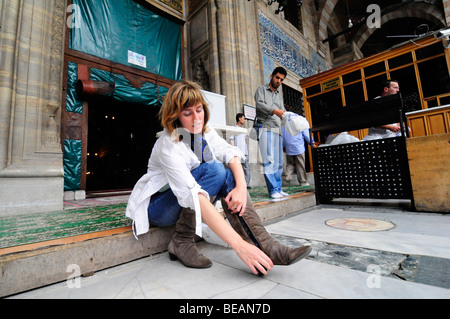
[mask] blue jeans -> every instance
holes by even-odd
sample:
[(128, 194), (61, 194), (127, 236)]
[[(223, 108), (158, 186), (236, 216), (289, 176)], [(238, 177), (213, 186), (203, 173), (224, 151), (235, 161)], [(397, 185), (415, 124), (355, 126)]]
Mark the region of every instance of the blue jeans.
[(272, 195), (273, 193), (281, 191), (282, 182), (283, 160), (283, 141), (282, 136), (273, 132), (264, 129), (261, 134), (259, 142), (259, 145), (263, 161), (264, 175), (265, 180), (269, 194)]
[[(229, 192), (235, 187), (235, 180), (230, 170), (225, 168), (222, 162), (214, 161), (209, 161), (190, 171), (192, 175), (203, 190), (207, 191), (210, 197), (216, 197), (216, 200), (220, 198), (226, 197)], [(148, 210), (148, 215), (149, 221), (152, 225), (161, 226), (170, 226), (175, 224), (179, 218), (182, 208), (178, 203), (177, 199), (172, 190), (170, 188), (168, 191), (155, 193), (151, 198)]]

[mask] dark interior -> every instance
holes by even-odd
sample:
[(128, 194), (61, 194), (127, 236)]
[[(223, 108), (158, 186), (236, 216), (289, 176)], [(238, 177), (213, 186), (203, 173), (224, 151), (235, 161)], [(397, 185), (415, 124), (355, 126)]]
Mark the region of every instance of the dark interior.
[(107, 97), (94, 97), (89, 100), (88, 129), (88, 143), (86, 187), (87, 192), (122, 190), (132, 189), (137, 181), (147, 170), (147, 163), (153, 146), (156, 140), (156, 135), (162, 128), (158, 119), (159, 106), (148, 106), (140, 104), (123, 102)]

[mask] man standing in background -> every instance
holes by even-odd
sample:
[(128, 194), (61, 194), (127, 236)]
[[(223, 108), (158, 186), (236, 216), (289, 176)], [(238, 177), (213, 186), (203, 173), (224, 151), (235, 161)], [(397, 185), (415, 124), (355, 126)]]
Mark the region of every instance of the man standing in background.
[(307, 180), (306, 168), (305, 163), (305, 141), (310, 145), (311, 145), (309, 129), (305, 130), (301, 132), (296, 136), (292, 136), (283, 128), (283, 146), (286, 153), (286, 158), (287, 162), (286, 169), (286, 182), (290, 182), (294, 176), (294, 169), (297, 173), (297, 178), (299, 183), (302, 187), (306, 186), (310, 186)]
[(284, 105), (279, 89), (287, 75), (287, 71), (281, 67), (276, 67), (270, 78), (270, 83), (261, 86), (256, 90), (255, 97), (257, 122), (262, 124), (262, 131), (260, 136), (259, 145), (263, 161), (264, 175), (269, 195), (275, 199), (287, 196), (289, 195), (281, 190), (282, 183), (283, 159), (283, 153), (282, 124), (281, 120), (283, 115), (286, 111)]
[[(368, 131), (369, 136), (376, 136), (380, 138), (386, 138), (395, 137), (401, 130), (400, 123), (395, 123), (391, 124), (388, 124), (377, 127), (373, 127), (369, 128), (369, 133)], [(383, 82), (383, 87), (380, 95), (375, 98), (376, 99), (381, 98), (386, 96), (398, 94), (400, 90), (398, 80), (387, 80)]]

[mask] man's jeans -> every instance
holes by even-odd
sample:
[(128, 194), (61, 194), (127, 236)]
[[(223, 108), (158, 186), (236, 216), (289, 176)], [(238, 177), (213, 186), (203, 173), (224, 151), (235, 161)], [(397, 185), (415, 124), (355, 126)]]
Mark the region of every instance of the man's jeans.
[[(215, 200), (226, 197), (231, 190), (235, 187), (235, 180), (230, 170), (225, 168), (222, 162), (216, 161), (210, 161), (199, 166), (191, 171), (192, 175), (203, 190), (207, 191), (210, 197), (216, 197)], [(153, 225), (158, 226), (170, 226), (175, 224), (179, 218), (182, 207), (179, 205), (176, 197), (171, 189), (166, 191), (157, 193), (152, 196), (150, 202), (148, 209), (149, 222)]]
[(282, 136), (276, 133), (263, 129), (260, 138), (259, 143), (259, 147), (261, 152), (263, 163), (264, 172), (264, 176), (269, 194), (271, 195), (277, 192), (281, 191), (282, 182), (283, 160), (283, 141)]

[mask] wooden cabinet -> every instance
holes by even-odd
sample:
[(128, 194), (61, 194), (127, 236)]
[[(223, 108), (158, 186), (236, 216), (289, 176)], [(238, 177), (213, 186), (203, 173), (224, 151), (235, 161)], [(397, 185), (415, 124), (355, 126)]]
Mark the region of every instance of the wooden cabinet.
[[(318, 114), (360, 104), (373, 99), (379, 95), (382, 90), (381, 84), (385, 80), (398, 80), (404, 103), (404, 110), (408, 115), (408, 123), (411, 128), (411, 137), (449, 133), (450, 81), (450, 53), (443, 42), (431, 35), (384, 52), (323, 72), (300, 81), (303, 91), (305, 110), (305, 114), (310, 123), (314, 126)], [(362, 140), (367, 134), (367, 129), (360, 129), (348, 133)], [(324, 137), (315, 135), (315, 140), (320, 143), (324, 141)]]
[(450, 212), (450, 167), (449, 163), (450, 153), (450, 133), (436, 135), (419, 137), (407, 139), (407, 147), (411, 178), (413, 194), (416, 209), (419, 211), (446, 212)]
[(426, 109), (409, 113), (407, 113), (408, 122), (411, 129), (412, 136), (416, 137), (434, 135), (450, 133), (449, 125), (450, 119), (450, 105), (446, 105), (429, 109)]

